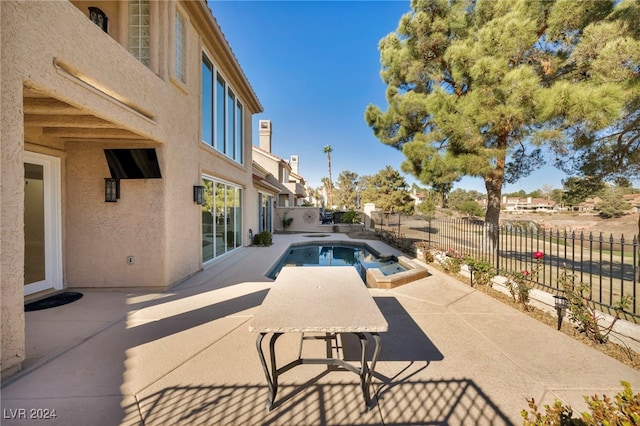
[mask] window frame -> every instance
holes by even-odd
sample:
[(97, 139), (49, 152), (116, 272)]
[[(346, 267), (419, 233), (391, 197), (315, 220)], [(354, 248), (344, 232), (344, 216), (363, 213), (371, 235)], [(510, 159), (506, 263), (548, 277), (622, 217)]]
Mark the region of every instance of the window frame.
[(176, 6), (174, 18), (174, 47), (173, 74), (175, 79), (185, 85), (187, 81), (187, 59), (186, 55), (187, 45), (187, 25), (188, 21), (185, 14)]
[[(244, 122), (244, 112), (245, 108), (238, 95), (207, 52), (203, 48), (201, 63), (201, 141), (212, 148), (239, 164), (244, 165), (244, 139)], [(208, 84), (206, 94), (204, 80), (209, 74), (205, 75), (204, 69), (206, 65), (210, 73), (211, 80), (210, 89)], [(205, 106), (211, 106), (210, 124), (205, 126), (205, 115), (208, 110)]]
[[(128, 51), (139, 61), (147, 67), (151, 67), (151, 58), (152, 54), (151, 50), (152, 30), (152, 2), (149, 0), (129, 0), (127, 6), (127, 24), (128, 32), (127, 41)], [(143, 5), (147, 6), (148, 15), (140, 15), (139, 10), (137, 15), (132, 15), (133, 7), (135, 6), (142, 7)], [(142, 26), (140, 23), (142, 16), (146, 16), (148, 20), (148, 24)], [(132, 18), (134, 16), (139, 16), (137, 25), (133, 25)], [(143, 46), (143, 40), (148, 41), (148, 46)], [(143, 34), (143, 28), (147, 28), (146, 34)], [(131, 30), (135, 28), (139, 29), (135, 33)], [(142, 52), (146, 53), (146, 56), (142, 56)], [(135, 44), (131, 42), (137, 40)]]

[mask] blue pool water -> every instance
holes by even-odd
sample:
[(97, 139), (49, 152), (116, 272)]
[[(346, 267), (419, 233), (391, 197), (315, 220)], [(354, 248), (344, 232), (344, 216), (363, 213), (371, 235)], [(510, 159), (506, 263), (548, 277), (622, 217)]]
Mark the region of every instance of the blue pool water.
[(272, 268), (267, 277), (275, 279), (283, 266), (300, 266), (304, 267), (323, 266), (352, 266), (357, 269), (364, 281), (366, 281), (366, 269), (373, 268), (378, 268), (385, 275), (389, 275), (407, 270), (399, 263), (395, 257), (381, 258), (364, 246), (326, 243), (310, 243), (308, 244), (292, 246), (280, 261)]

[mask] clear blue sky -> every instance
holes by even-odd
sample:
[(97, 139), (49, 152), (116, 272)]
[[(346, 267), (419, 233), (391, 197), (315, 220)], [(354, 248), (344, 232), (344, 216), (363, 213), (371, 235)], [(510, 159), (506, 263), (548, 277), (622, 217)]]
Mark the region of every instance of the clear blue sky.
[[(323, 150), (325, 144), (332, 147), (332, 177), (335, 183), (341, 171), (348, 170), (363, 175), (372, 175), (389, 165), (398, 171), (404, 158), (401, 152), (380, 142), (363, 119), (366, 106), (371, 102), (386, 111), (385, 86), (380, 77), (379, 41), (387, 34), (396, 30), (401, 16), (410, 11), (410, 0), (360, 1), (279, 1), (209, 0), (209, 6), (264, 108), (264, 112), (253, 117), (253, 142), (258, 145), (258, 119), (271, 119), (273, 128), (272, 153), (288, 160), (291, 155), (299, 155), (300, 173), (313, 188), (321, 186), (321, 178), (327, 176), (327, 160)], [(559, 189), (564, 175), (551, 166), (541, 169), (514, 185), (507, 185), (502, 192), (532, 191), (546, 184)], [(465, 178), (455, 186), (485, 193), (484, 182), (479, 178)], [(411, 176), (403, 174), (409, 184), (416, 182)]]

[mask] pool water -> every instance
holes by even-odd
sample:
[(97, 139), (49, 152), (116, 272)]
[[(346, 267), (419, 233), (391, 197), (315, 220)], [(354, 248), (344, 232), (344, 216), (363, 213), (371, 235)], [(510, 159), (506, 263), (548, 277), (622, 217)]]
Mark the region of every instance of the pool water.
[(313, 243), (301, 245), (292, 246), (284, 256), (271, 270), (267, 277), (275, 279), (283, 266), (299, 266), (303, 267), (324, 266), (354, 266), (366, 283), (366, 270), (372, 268), (378, 268), (385, 275), (389, 275), (408, 270), (400, 265), (395, 257), (390, 257), (382, 258), (377, 255), (364, 246), (323, 243)]

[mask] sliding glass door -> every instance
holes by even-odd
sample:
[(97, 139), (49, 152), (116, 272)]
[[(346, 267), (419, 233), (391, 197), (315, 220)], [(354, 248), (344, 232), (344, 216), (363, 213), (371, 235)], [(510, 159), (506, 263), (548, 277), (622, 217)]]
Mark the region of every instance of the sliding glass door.
[(202, 183), (205, 188), (205, 202), (202, 207), (202, 250), (203, 262), (207, 262), (228, 252), (242, 245), (242, 189), (235, 185), (203, 176)]

